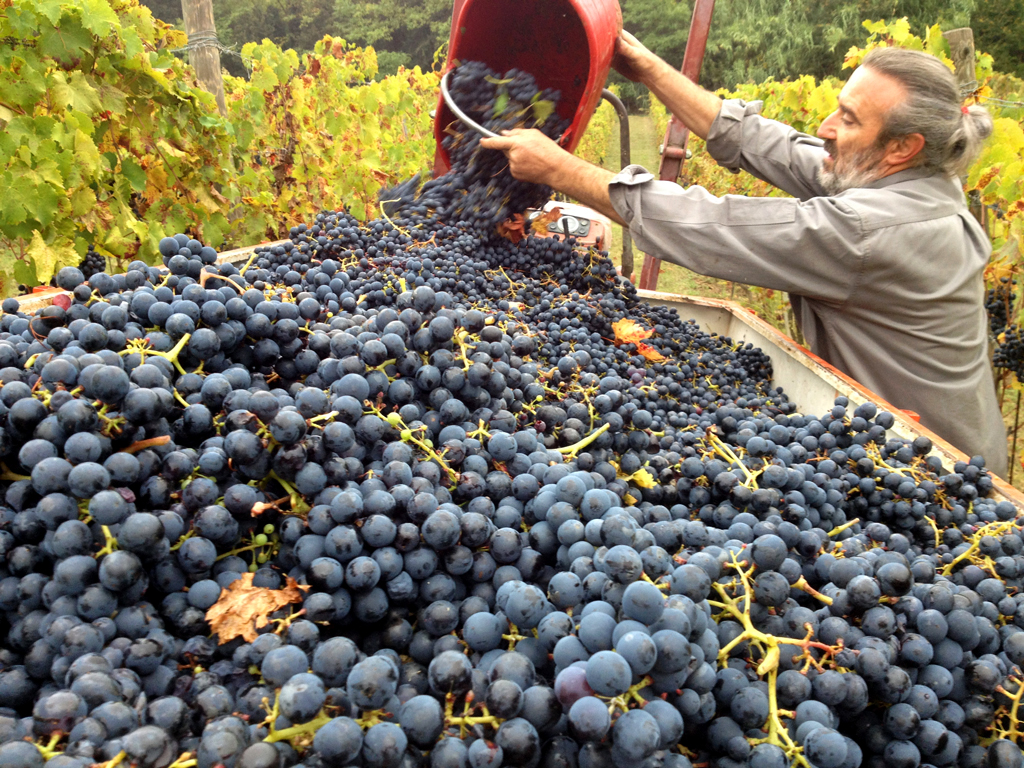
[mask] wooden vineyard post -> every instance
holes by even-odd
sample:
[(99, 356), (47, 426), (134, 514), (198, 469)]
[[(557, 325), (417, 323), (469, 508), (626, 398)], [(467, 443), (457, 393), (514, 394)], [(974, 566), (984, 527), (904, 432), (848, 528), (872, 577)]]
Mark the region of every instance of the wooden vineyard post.
[[(975, 71), (975, 48), (972, 28), (959, 28), (947, 31), (943, 35), (950, 47), (950, 52), (955, 68), (954, 72), (961, 97), (965, 98), (977, 89), (977, 83)], [(987, 207), (979, 201), (970, 205), (971, 212), (988, 234)]]
[(220, 58), (220, 49), (215, 27), (212, 0), (181, 0), (185, 30), (188, 36), (189, 59), (203, 88), (215, 96), (221, 116), (226, 116), (226, 106)]
[(947, 40), (951, 51), (951, 57), (954, 63), (956, 80), (962, 94), (969, 93), (976, 90), (975, 67), (975, 48), (972, 28), (959, 28), (943, 33), (943, 37)]

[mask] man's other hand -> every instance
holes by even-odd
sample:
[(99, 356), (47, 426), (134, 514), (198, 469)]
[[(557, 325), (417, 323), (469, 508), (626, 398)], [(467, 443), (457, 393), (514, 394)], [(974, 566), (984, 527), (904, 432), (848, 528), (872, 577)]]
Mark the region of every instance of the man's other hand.
[(509, 169), (513, 177), (521, 181), (533, 183), (550, 185), (567, 158), (573, 157), (552, 140), (536, 129), (515, 129), (503, 132), (498, 138), (482, 138), (479, 145), (485, 148), (504, 152), (509, 161)]
[(626, 78), (635, 82), (644, 83), (651, 74), (659, 61), (657, 57), (629, 32), (622, 30), (616, 42), (616, 49), (612, 61), (612, 67)]

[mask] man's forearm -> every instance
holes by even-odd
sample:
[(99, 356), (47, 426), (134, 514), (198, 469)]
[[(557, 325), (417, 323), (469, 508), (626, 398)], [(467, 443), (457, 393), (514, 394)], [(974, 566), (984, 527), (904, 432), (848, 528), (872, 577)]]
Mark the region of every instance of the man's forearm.
[(547, 183), (556, 190), (600, 212), (622, 226), (628, 226), (617, 213), (612, 205), (609, 190), (609, 184), (614, 177), (613, 173), (572, 155), (566, 155), (560, 163), (554, 168)]
[(644, 83), (655, 96), (665, 105), (667, 109), (687, 126), (690, 131), (702, 139), (706, 139), (711, 127), (721, 108), (721, 98), (695, 84), (680, 72), (659, 59), (648, 76), (644, 78)]

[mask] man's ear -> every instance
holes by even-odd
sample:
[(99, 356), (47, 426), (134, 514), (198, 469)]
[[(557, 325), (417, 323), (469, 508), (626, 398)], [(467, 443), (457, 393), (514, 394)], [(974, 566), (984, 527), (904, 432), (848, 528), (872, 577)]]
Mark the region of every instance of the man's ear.
[(924, 150), (925, 140), (921, 133), (913, 133), (899, 138), (890, 140), (887, 145), (885, 159), (892, 166), (896, 166), (913, 163), (915, 158)]

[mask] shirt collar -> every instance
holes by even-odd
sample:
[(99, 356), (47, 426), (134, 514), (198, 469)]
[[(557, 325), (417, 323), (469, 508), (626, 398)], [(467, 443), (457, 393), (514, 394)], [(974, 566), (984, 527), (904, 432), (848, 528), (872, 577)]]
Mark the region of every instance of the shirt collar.
[(909, 168), (882, 178), (865, 185), (863, 188), (870, 189), (879, 189), (903, 182), (926, 177), (936, 175), (934, 171), (921, 168)]

